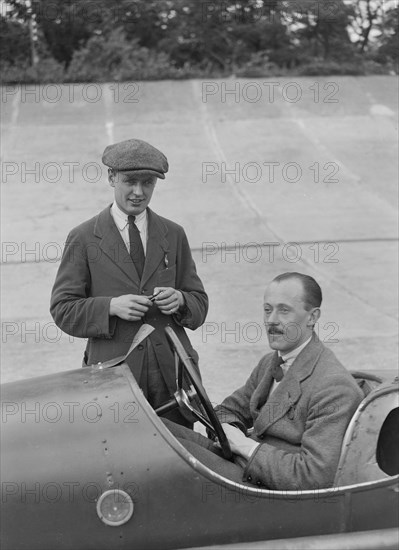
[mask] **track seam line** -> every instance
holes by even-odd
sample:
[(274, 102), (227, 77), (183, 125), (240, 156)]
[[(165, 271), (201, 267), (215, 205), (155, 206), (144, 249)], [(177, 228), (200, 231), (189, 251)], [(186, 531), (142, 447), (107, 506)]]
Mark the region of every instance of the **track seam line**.
[[(9, 133), (9, 149), (13, 150), (13, 142), (15, 138), (15, 133), (20, 110), (19, 107), (21, 100), (21, 88), (22, 87), (18, 86), (18, 90), (12, 100), (11, 107), (11, 115), (9, 124), (10, 128)], [(7, 152), (7, 146), (2, 151), (1, 159), (2, 159), (6, 156), (4, 150)]]
[[(202, 101), (199, 86), (199, 81), (191, 81), (194, 97), (199, 98), (201, 118), (205, 132), (208, 136), (211, 145), (211, 150), (216, 150), (220, 162), (225, 162), (227, 165), (227, 159), (224, 153), (216, 132), (213, 122), (210, 117), (205, 102)], [(264, 219), (261, 213), (246, 192), (242, 189), (238, 188), (233, 179), (228, 173), (225, 181), (228, 181), (236, 194), (243, 204), (253, 212), (260, 223), (273, 234), (280, 244), (284, 242), (280, 236), (271, 227)], [(322, 279), (326, 279), (340, 288), (350, 296), (364, 305), (368, 306), (372, 310), (390, 319), (397, 321), (397, 318), (383, 312), (378, 309), (372, 304), (362, 298), (346, 287), (336, 279), (327, 275), (311, 263), (302, 257), (299, 261), (321, 275)]]
[[(394, 237), (390, 238), (380, 238), (363, 239), (344, 239), (336, 240), (323, 238), (316, 241), (314, 240), (293, 241), (277, 242), (261, 242), (249, 241), (246, 243), (223, 243), (226, 249), (226, 250), (247, 248), (250, 246), (256, 246), (263, 249), (272, 246), (283, 245), (297, 245), (299, 246), (319, 244), (352, 244), (383, 243), (398, 242), (399, 238)], [(48, 260), (44, 259), (34, 260), (34, 259), (22, 261), (20, 260), (10, 261), (0, 261), (0, 266), (33, 264), (52, 263), (58, 263), (61, 259), (61, 255)], [(203, 252), (203, 247), (197, 247), (190, 247), (190, 252)], [(34, 254), (33, 250), (30, 254)]]
[[(343, 174), (347, 176), (363, 193), (367, 193), (375, 200), (380, 201), (381, 205), (387, 206), (387, 201), (377, 194), (369, 189), (365, 190), (362, 185), (362, 179), (358, 174), (354, 172), (345, 164), (332, 154), (331, 149), (323, 143), (309, 130), (304, 119), (299, 116), (295, 116), (295, 103), (286, 102), (287, 104), (287, 108), (291, 114), (290, 120), (296, 124), (306, 139), (323, 153), (329, 158), (332, 158), (332, 162), (338, 165)], [(284, 100), (281, 88), (279, 85), (277, 89), (283, 102)], [(368, 112), (366, 117), (370, 117), (370, 113)]]
[(112, 106), (113, 102), (112, 99), (112, 95), (109, 86), (104, 85), (102, 88), (104, 93), (105, 117), (105, 128), (108, 140), (108, 145), (114, 143), (114, 122), (112, 114)]

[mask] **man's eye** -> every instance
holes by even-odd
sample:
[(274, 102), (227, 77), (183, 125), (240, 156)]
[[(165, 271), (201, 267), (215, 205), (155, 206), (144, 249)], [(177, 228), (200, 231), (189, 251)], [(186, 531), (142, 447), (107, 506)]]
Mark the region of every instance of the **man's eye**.
[(286, 308), (281, 308), (280, 311), (282, 313), (288, 313), (289, 310)]
[(266, 315), (270, 315), (271, 314), (271, 310), (269, 309), (265, 309), (264, 312)]

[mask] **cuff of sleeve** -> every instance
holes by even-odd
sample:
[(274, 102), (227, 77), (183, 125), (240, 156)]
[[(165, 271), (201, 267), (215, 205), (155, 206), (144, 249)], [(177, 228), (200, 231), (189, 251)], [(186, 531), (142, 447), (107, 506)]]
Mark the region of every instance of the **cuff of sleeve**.
[(184, 326), (190, 328), (190, 323), (192, 319), (192, 315), (187, 305), (185, 294), (183, 291), (180, 291), (182, 295), (184, 301), (184, 305), (181, 307), (179, 309), (173, 316), (175, 320), (180, 326)]
[(254, 442), (254, 444), (252, 448), (249, 452), (248, 460), (250, 460), (252, 456), (253, 456), (257, 449), (260, 445), (260, 443), (256, 442)]
[(116, 328), (118, 318), (115, 316), (111, 316), (109, 312), (110, 312), (110, 303), (113, 297), (103, 297), (97, 298), (103, 302), (102, 306), (104, 309), (104, 315), (100, 317), (104, 318), (104, 325), (103, 329), (102, 338), (107, 339), (112, 339)]
[(98, 325), (96, 321), (96, 331), (98, 333), (93, 335), (98, 338), (108, 339), (112, 338), (116, 327), (117, 319), (116, 317), (112, 317), (109, 313), (111, 297), (98, 297), (94, 298), (99, 305), (97, 311)]
[(116, 327), (117, 321), (117, 317), (113, 316), (109, 316), (109, 338), (112, 338), (114, 334)]
[(251, 482), (252, 480), (251, 470), (251, 466), (258, 452), (262, 446), (262, 444), (258, 444), (254, 449), (249, 458), (245, 469), (243, 475), (243, 479)]

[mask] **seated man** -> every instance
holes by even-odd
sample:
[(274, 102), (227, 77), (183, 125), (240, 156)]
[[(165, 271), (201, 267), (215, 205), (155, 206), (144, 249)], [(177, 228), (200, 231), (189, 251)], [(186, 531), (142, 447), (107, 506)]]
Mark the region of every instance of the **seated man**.
[[(345, 430), (363, 396), (355, 381), (332, 352), (319, 341), (314, 331), (314, 327), (319, 318), (322, 295), (320, 287), (312, 277), (294, 272), (277, 276), (267, 287), (264, 296), (264, 320), (270, 347), (275, 351), (263, 357), (244, 385), (227, 398), (216, 409), (218, 415), (234, 453), (240, 458), (233, 463), (223, 458), (216, 444), (201, 435), (167, 421), (166, 425), (187, 449), (202, 462), (218, 473), (237, 482), (253, 484), (276, 490), (298, 490), (326, 488), (333, 484)], [(247, 438), (246, 433), (248, 428), (253, 428), (253, 433)]]

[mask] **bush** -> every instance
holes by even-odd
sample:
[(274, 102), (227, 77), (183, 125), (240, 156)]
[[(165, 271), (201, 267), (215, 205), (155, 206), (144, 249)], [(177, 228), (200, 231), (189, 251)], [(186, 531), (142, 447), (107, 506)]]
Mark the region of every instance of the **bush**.
[(264, 51), (261, 51), (252, 53), (250, 59), (235, 70), (235, 77), (254, 78), (275, 76), (280, 75), (285, 72), (274, 63), (270, 61), (268, 53)]
[(251, 54), (248, 60), (239, 64), (227, 64), (224, 69), (212, 62), (202, 63), (185, 62), (183, 66), (177, 68), (171, 60), (169, 54), (139, 46), (137, 40), (127, 41), (123, 32), (117, 28), (107, 36), (101, 35), (92, 37), (85, 46), (75, 52), (71, 64), (67, 70), (44, 49), (40, 54), (40, 61), (34, 68), (25, 61), (3, 61), (0, 66), (1, 72), (0, 82), (4, 84), (35, 83), (90, 82), (128, 81), (199, 78), (227, 78), (231, 76), (246, 78), (257, 78), (287, 75), (307, 76), (391, 74), (398, 71), (393, 62), (386, 62), (375, 52), (361, 56), (357, 54), (346, 57), (345, 61), (311, 57), (308, 52), (291, 52), (286, 57), (290, 62), (284, 66), (270, 60), (269, 51), (264, 50)]
[(370, 74), (387, 74), (389, 71), (388, 67), (367, 59), (356, 57), (348, 61), (325, 60), (320, 58), (317, 58), (310, 62), (306, 62), (298, 67), (295, 71), (295, 74), (302, 76), (318, 76), (322, 75), (326, 76), (331, 75), (349, 75), (358, 76)]
[(51, 57), (46, 57), (40, 60), (36, 66), (30, 66), (26, 63), (18, 65), (19, 64), (2, 63), (0, 66), (0, 82), (3, 83), (15, 84), (26, 83), (60, 83), (64, 81), (64, 66)]
[(107, 38), (102, 35), (92, 37), (83, 48), (75, 52), (68, 70), (66, 77), (69, 81), (80, 82), (95, 82), (134, 80), (155, 80), (179, 77), (179, 71), (173, 66), (167, 53), (163, 52), (158, 52), (139, 46), (137, 40), (127, 41), (122, 29), (114, 29)]

